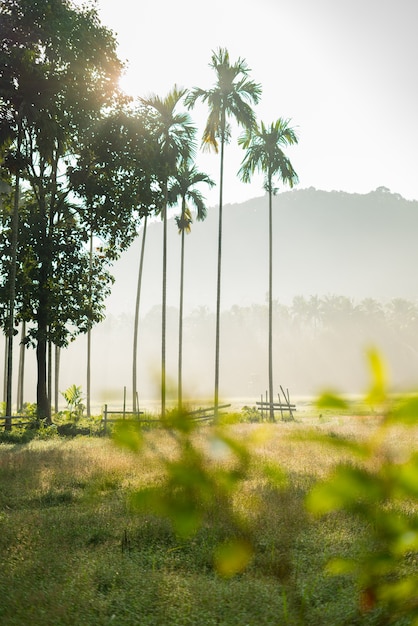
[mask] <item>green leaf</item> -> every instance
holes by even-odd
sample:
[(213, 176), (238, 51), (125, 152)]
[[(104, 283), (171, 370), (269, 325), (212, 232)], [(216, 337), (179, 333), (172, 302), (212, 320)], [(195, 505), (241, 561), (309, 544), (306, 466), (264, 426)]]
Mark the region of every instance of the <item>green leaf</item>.
[(411, 498), (418, 500), (418, 454), (416, 453), (406, 462), (395, 466), (391, 465), (387, 469), (388, 474), (392, 482), (394, 494), (401, 497)]
[(370, 388), (365, 400), (371, 406), (385, 402), (387, 399), (387, 376), (386, 367), (378, 351), (372, 348), (368, 350), (367, 355), (372, 376), (372, 380)]
[(418, 396), (410, 396), (412, 397), (402, 399), (395, 405), (386, 419), (386, 423), (399, 423), (412, 426), (418, 424)]
[(177, 534), (183, 538), (188, 538), (197, 532), (202, 523), (203, 517), (203, 511), (197, 508), (194, 503), (184, 500), (171, 503), (170, 512), (170, 518)]
[(118, 422), (117, 421), (113, 435), (113, 439), (118, 446), (129, 449), (134, 452), (137, 452), (142, 449), (143, 443), (143, 436), (138, 425), (127, 420), (122, 420)]
[(309, 511), (315, 515), (320, 516), (333, 511), (342, 510), (351, 510), (356, 509), (361, 502), (378, 502), (382, 497), (383, 493), (379, 480), (362, 469), (344, 465), (340, 465), (327, 482), (316, 484), (307, 497), (306, 504)]
[(280, 489), (286, 486), (288, 479), (286, 474), (284, 470), (280, 467), (272, 463), (266, 463), (263, 468), (263, 473), (268, 480), (270, 485)]
[(130, 504), (133, 510), (164, 516), (167, 516), (169, 511), (166, 500), (164, 499), (162, 490), (158, 487), (148, 487), (140, 490), (132, 494), (130, 498)]
[[(416, 598), (416, 592), (418, 588), (418, 576), (415, 575), (404, 578), (400, 580), (388, 583), (382, 585), (379, 594), (380, 599), (386, 602), (395, 603), (403, 603), (408, 604), (412, 598)], [(415, 599), (415, 610), (418, 611), (418, 603)]]
[(313, 430), (311, 431), (297, 433), (291, 436), (291, 440), (324, 444), (331, 447), (357, 456), (361, 458), (366, 458), (370, 456), (370, 447), (366, 444), (361, 443), (340, 435), (323, 433)]
[(341, 558), (334, 558), (329, 561), (326, 566), (326, 571), (333, 575), (341, 575), (350, 574), (358, 570), (358, 565), (354, 560)]
[(327, 391), (322, 393), (316, 401), (315, 404), (317, 408), (322, 409), (328, 408), (331, 409), (345, 410), (349, 408), (349, 404), (342, 397), (331, 391)]
[(216, 571), (223, 577), (229, 578), (245, 570), (251, 561), (253, 554), (253, 548), (249, 542), (243, 539), (233, 539), (219, 545), (216, 549), (214, 557)]

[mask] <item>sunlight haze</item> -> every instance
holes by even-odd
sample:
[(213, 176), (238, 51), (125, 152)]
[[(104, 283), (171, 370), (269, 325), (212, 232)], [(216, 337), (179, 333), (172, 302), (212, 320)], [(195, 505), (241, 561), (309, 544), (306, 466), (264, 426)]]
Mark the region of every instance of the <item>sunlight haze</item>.
[[(258, 119), (269, 123), (279, 117), (291, 118), (299, 133), (299, 145), (289, 152), (300, 180), (299, 187), (365, 193), (383, 185), (409, 199), (418, 199), (417, 159), (416, 148), (418, 144), (417, 93), (414, 64), (418, 56), (418, 42), (415, 32), (418, 15), (418, 3), (413, 0), (304, 0), (214, 1), (203, 6), (188, 0), (134, 3), (129, 0), (97, 0), (101, 20), (116, 33), (120, 57), (128, 63), (121, 85), (132, 96), (165, 95), (175, 83), (186, 88), (197, 86), (209, 89), (213, 82), (212, 70), (208, 66), (212, 51), (220, 46), (228, 48), (232, 62), (240, 57), (245, 59), (251, 69), (251, 77), (262, 85), (263, 95), (256, 109)], [(243, 185), (236, 177), (243, 153), (235, 144), (239, 131), (234, 130), (226, 162), (224, 198), (226, 202), (240, 202), (263, 194), (262, 179), (255, 177), (251, 184)], [(199, 153), (198, 164), (217, 180), (219, 163), (215, 155)], [(200, 136), (207, 114), (206, 107), (201, 105), (191, 112)], [(218, 191), (215, 187), (207, 196), (210, 206), (218, 203)]]

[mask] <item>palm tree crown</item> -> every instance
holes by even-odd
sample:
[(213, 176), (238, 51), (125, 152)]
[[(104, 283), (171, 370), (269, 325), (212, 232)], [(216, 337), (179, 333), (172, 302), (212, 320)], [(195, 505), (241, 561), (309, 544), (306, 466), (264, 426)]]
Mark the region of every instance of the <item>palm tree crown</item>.
[(255, 116), (250, 104), (256, 104), (259, 100), (261, 93), (261, 86), (248, 78), (249, 69), (245, 61), (239, 58), (235, 64), (231, 65), (228, 51), (220, 47), (212, 56), (210, 66), (216, 73), (217, 80), (213, 88), (206, 91), (195, 87), (187, 96), (184, 103), (192, 108), (199, 99), (208, 104), (209, 108), (209, 114), (204, 131), (202, 141), (203, 147), (208, 149), (212, 148), (218, 153), (218, 139), (220, 139), (220, 165), (219, 198), (218, 253), (216, 318), (215, 355), (215, 375), (214, 407), (215, 420), (218, 416), (220, 343), (220, 308), (221, 286), (222, 244), (224, 147), (228, 140), (230, 133), (227, 124), (227, 117), (233, 117), (239, 125), (248, 129), (255, 126)]
[(248, 78), (249, 69), (245, 61), (240, 58), (235, 64), (231, 65), (228, 51), (220, 47), (212, 56), (210, 66), (216, 73), (217, 81), (212, 89), (206, 90), (195, 88), (186, 96), (185, 103), (192, 108), (199, 99), (207, 103), (210, 111), (203, 134), (202, 143), (204, 147), (212, 148), (218, 153), (218, 139), (225, 143), (227, 136), (226, 120), (229, 116), (235, 119), (238, 124), (245, 128), (252, 128), (255, 122), (255, 116), (251, 106), (259, 101), (261, 94), (261, 86)]
[(205, 183), (212, 187), (215, 182), (206, 174), (198, 171), (194, 165), (190, 166), (186, 159), (179, 164), (176, 175), (172, 177), (168, 193), (168, 202), (172, 205), (176, 203), (179, 196), (181, 200), (181, 211), (180, 215), (176, 217), (176, 221), (181, 239), (180, 292), (179, 319), (179, 342), (178, 365), (178, 406), (181, 410), (182, 402), (182, 365), (183, 343), (183, 304), (184, 282), (184, 259), (185, 233), (189, 233), (191, 229), (192, 215), (190, 210), (187, 205), (187, 201), (192, 202), (197, 211), (197, 220), (204, 220), (207, 212), (203, 196), (200, 191), (193, 187), (200, 183)]
[(297, 143), (298, 139), (295, 130), (289, 126), (290, 121), (280, 118), (268, 127), (262, 122), (255, 128), (247, 130), (238, 140), (240, 145), (247, 151), (242, 163), (239, 174), (243, 182), (250, 182), (252, 175), (257, 171), (264, 172), (265, 176), (264, 186), (267, 192), (273, 194), (277, 191), (273, 186), (273, 177), (277, 175), (285, 183), (291, 187), (298, 182), (298, 177), (289, 159), (284, 153), (283, 148)]
[(187, 158), (193, 155), (196, 146), (194, 140), (196, 129), (192, 122), (190, 115), (186, 112), (176, 112), (175, 110), (179, 103), (186, 93), (186, 90), (178, 87), (175, 84), (173, 88), (164, 99), (157, 95), (153, 94), (145, 98), (141, 98), (142, 104), (149, 108), (155, 115), (157, 123), (157, 139), (162, 155), (166, 161), (166, 165), (174, 169), (179, 158)]
[[(215, 183), (206, 173), (199, 172), (195, 165), (190, 166), (186, 160), (183, 160), (179, 166), (176, 173), (172, 178), (168, 193), (168, 201), (169, 205), (174, 205), (180, 197), (182, 201), (182, 214), (188, 201), (189, 201), (195, 206), (197, 213), (196, 220), (201, 221), (205, 219), (207, 212), (204, 197), (200, 191), (194, 188), (196, 184), (203, 183), (207, 184), (212, 188)], [(179, 226), (179, 220), (184, 219), (181, 214), (176, 220)]]
[(157, 124), (156, 140), (160, 148), (163, 168), (163, 174), (160, 182), (162, 195), (163, 247), (162, 311), (161, 377), (161, 415), (165, 415), (166, 393), (166, 313), (167, 283), (167, 222), (168, 184), (170, 176), (174, 175), (181, 158), (188, 159), (194, 154), (195, 148), (194, 138), (196, 130), (188, 113), (184, 112), (179, 113), (175, 110), (179, 102), (185, 96), (186, 91), (175, 86), (171, 92), (163, 99), (158, 96), (153, 95), (145, 99), (141, 99), (142, 103), (154, 113)]
[(254, 128), (247, 130), (239, 139), (239, 143), (247, 151), (240, 167), (239, 174), (243, 182), (250, 182), (252, 175), (257, 171), (263, 172), (265, 176), (264, 186), (268, 194), (269, 200), (268, 214), (269, 228), (269, 286), (268, 290), (269, 312), (268, 351), (268, 366), (270, 413), (270, 420), (274, 422), (273, 365), (272, 327), (273, 315), (272, 282), (273, 264), (273, 239), (272, 216), (272, 196), (277, 192), (273, 185), (273, 177), (277, 176), (291, 187), (298, 181), (297, 175), (289, 159), (283, 152), (283, 147), (297, 143), (298, 139), (295, 130), (289, 126), (289, 120), (279, 119), (268, 127), (262, 122)]

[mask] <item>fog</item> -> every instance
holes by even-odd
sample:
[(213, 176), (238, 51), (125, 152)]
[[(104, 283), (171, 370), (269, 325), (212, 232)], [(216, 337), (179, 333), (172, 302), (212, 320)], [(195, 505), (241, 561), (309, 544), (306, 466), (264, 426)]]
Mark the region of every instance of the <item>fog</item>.
[[(417, 288), (413, 270), (417, 265), (416, 233), (418, 229), (418, 205), (382, 188), (366, 195), (335, 193), (306, 190), (284, 193), (275, 198), (274, 265), (274, 369), (275, 389), (288, 388), (292, 398), (315, 395), (323, 389), (333, 388), (344, 393), (363, 393), (369, 381), (365, 352), (371, 345), (377, 347), (388, 364), (392, 389), (418, 388), (418, 325)], [(266, 198), (262, 197), (240, 205), (225, 206), (220, 365), (220, 395), (223, 400), (253, 405), (268, 388), (267, 362), (267, 225)], [(183, 362), (183, 395), (194, 403), (212, 402), (214, 377), (217, 211), (211, 208), (207, 221), (192, 225), (192, 232), (186, 239), (185, 307)], [(104, 403), (121, 408), (126, 387), (127, 406), (132, 404), (132, 352), (135, 298), (140, 246), (140, 237), (114, 266), (115, 284), (107, 305), (107, 319), (92, 330), (92, 408), (98, 411)], [(158, 408), (161, 356), (161, 222), (150, 224), (146, 247), (139, 333), (138, 362), (139, 405)], [(170, 219), (168, 247), (167, 379), (173, 403), (176, 397), (178, 343), (179, 257), (180, 241), (174, 221)], [(80, 385), (85, 393), (87, 341), (83, 335), (61, 353), (59, 390), (63, 391), (73, 384)], [(25, 401), (34, 402), (36, 395), (35, 351), (29, 348), (26, 352)], [(18, 341), (16, 337), (14, 365), (17, 370)]]
[[(362, 393), (369, 382), (365, 352), (372, 345), (378, 347), (388, 364), (392, 389), (410, 389), (417, 386), (418, 352), (416, 348), (418, 332), (418, 309), (412, 302), (399, 299), (391, 301), (384, 306), (373, 300), (354, 301), (342, 296), (332, 296), (325, 299), (296, 297), (291, 307), (274, 303), (274, 356), (275, 388), (279, 391), (279, 385), (289, 389), (292, 398), (314, 395), (325, 388), (331, 388), (347, 393)], [(221, 320), (221, 344), (220, 393), (222, 400), (254, 405), (267, 388), (267, 320), (268, 310), (266, 305), (253, 305), (248, 307), (235, 306), (223, 312)], [(97, 411), (105, 402), (114, 407), (122, 407), (126, 387), (127, 405), (131, 405), (133, 315), (108, 316), (92, 333), (92, 404)], [(210, 402), (213, 395), (215, 315), (205, 307), (194, 311), (184, 319), (183, 395), (192, 403)], [(161, 308), (156, 306), (140, 320), (138, 363), (138, 388), (140, 405), (149, 408), (159, 404)], [(81, 337), (61, 353), (60, 391), (75, 383), (86, 390), (86, 337)], [(178, 310), (169, 308), (167, 323), (167, 379), (174, 403), (176, 390), (178, 343)], [(28, 349), (24, 400), (35, 401), (35, 351)]]

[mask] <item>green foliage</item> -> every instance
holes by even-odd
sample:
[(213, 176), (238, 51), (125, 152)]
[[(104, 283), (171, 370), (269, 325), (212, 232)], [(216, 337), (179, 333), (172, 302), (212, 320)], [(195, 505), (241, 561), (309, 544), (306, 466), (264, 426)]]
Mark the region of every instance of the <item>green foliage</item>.
[[(391, 450), (389, 443), (397, 428), (418, 427), (418, 404), (417, 397), (394, 398), (388, 391), (385, 365), (375, 350), (368, 352), (371, 375), (371, 384), (365, 400), (370, 406), (378, 407), (381, 415), (375, 431), (368, 439), (360, 444), (348, 443), (341, 435), (314, 437), (333, 448), (342, 447), (361, 458), (361, 462), (341, 462), (326, 480), (315, 485), (307, 496), (307, 507), (312, 514), (320, 517), (334, 515), (341, 511), (361, 521), (367, 532), (368, 546), (355, 559), (339, 557), (331, 559), (328, 565), (328, 572), (338, 575), (351, 574), (356, 579), (360, 595), (360, 606), (365, 613), (377, 606), (383, 607), (391, 617), (408, 616), (418, 622), (418, 598), (416, 592), (418, 585), (418, 455), (415, 451), (405, 457)], [(324, 395), (319, 400), (319, 407), (331, 407), (345, 406), (346, 402), (333, 395)]]
[[(228, 528), (227, 537), (216, 546), (214, 557), (215, 568), (221, 576), (231, 576), (245, 569), (252, 560), (254, 549), (253, 539), (247, 523), (247, 515), (254, 514), (251, 510), (239, 513), (233, 508), (233, 502), (243, 483), (253, 471), (254, 458), (251, 452), (251, 439), (246, 441), (234, 435), (228, 423), (220, 423), (205, 429), (204, 445), (197, 437), (198, 433), (202, 436), (202, 427), (185, 411), (167, 412), (160, 424), (169, 434), (173, 444), (173, 451), (168, 455), (154, 451), (162, 469), (162, 478), (154, 485), (145, 486), (132, 495), (131, 504), (135, 511), (168, 518), (179, 538), (190, 539), (204, 526), (221, 517)], [(120, 421), (113, 438), (117, 444), (142, 455), (148, 446), (148, 442), (132, 422)], [(285, 484), (283, 473), (271, 463), (266, 463), (263, 471), (264, 481), (277, 487)]]
[(259, 412), (256, 407), (254, 407), (244, 406), (241, 410), (241, 420), (245, 422), (251, 422), (249, 423), (258, 422), (262, 422), (260, 410)]
[[(126, 626), (178, 624), (240, 626), (244, 624), (308, 626), (381, 626), (390, 622), (380, 608), (362, 614), (356, 606), (355, 586), (351, 576), (335, 577), (322, 571), (327, 558), (341, 553), (355, 560), (369, 544), (367, 528), (355, 517), (340, 512), (317, 519), (308, 517), (304, 509), (304, 492), (327, 463), (322, 448), (316, 458), (309, 452), (318, 448), (317, 442), (288, 442), (283, 431), (307, 428), (302, 424), (264, 426), (237, 424), (225, 427), (228, 435), (250, 448), (252, 471), (233, 493), (232, 503), (237, 516), (241, 510), (246, 519), (237, 527), (221, 507), (212, 510), (196, 532), (185, 539), (174, 533), (169, 519), (144, 512), (140, 515), (126, 508), (126, 498), (143, 487), (157, 486), (166, 481), (166, 473), (162, 474), (160, 458), (178, 459), (177, 445), (170, 429), (139, 434), (140, 442), (134, 455), (125, 445), (119, 448), (106, 438), (53, 439), (21, 445), (0, 445), (0, 588), (8, 589), (0, 604), (0, 623), (21, 626), (31, 623), (101, 626), (110, 622)], [(210, 450), (210, 464), (216, 458), (219, 466), (226, 466), (235, 460), (218, 441), (211, 451), (211, 429), (194, 425), (192, 433), (184, 427), (200, 450)], [(334, 417), (321, 429), (335, 432), (342, 423)], [(285, 488), (278, 462), (290, 470)], [(394, 617), (395, 626), (410, 626), (411, 621)], [(169, 424), (179, 422), (174, 414)], [(216, 567), (222, 575), (213, 575)], [(245, 568), (249, 554), (252, 558)]]
[[(60, 0), (3, 0), (0, 4), (0, 159), (1, 177), (24, 189), (18, 219), (11, 223), (12, 191), (6, 200), (0, 236), (0, 326), (11, 325), (8, 314), (11, 286), (15, 292), (14, 313), (16, 320), (28, 322), (28, 333), (23, 342), (37, 345), (38, 372), (46, 372), (46, 346), (49, 339), (60, 348), (104, 318), (105, 299), (109, 294), (112, 280), (108, 267), (135, 238), (138, 217), (155, 209), (158, 195), (150, 191), (156, 163), (152, 125), (137, 112), (130, 112), (118, 89), (118, 79), (123, 66), (116, 54), (116, 41), (112, 32), (100, 24), (97, 10), (90, 2), (82, 5)], [(51, 418), (44, 375), (37, 382), (37, 404), (40, 418)], [(102, 244), (100, 254), (89, 254), (86, 243), (94, 237), (100, 238)]]
[(83, 403), (84, 398), (81, 386), (77, 386), (74, 384), (68, 388), (68, 389), (61, 393), (67, 403), (67, 407), (70, 419), (78, 422), (82, 417), (85, 409), (85, 405)]

